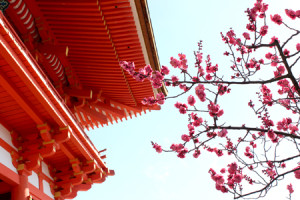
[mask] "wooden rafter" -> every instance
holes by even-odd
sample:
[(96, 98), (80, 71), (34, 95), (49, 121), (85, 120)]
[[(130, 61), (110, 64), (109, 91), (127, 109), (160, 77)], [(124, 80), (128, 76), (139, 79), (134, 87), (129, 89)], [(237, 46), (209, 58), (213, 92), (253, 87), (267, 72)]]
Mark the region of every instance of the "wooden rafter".
[(24, 93), (20, 92), (12, 82), (10, 79), (9, 80), (1, 70), (0, 73), (0, 84), (1, 84), (3, 88), (5, 88), (8, 93), (9, 93), (24, 110), (37, 124), (42, 124), (43, 122), (43, 120), (41, 118), (34, 109), (34, 108), (31, 104), (23, 94)]

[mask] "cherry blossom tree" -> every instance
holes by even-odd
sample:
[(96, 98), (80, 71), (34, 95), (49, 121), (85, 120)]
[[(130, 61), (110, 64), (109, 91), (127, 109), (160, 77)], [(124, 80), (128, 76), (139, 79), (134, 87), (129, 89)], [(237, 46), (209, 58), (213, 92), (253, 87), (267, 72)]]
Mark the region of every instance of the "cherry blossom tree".
[[(190, 153), (195, 158), (201, 158), (200, 154), (204, 151), (215, 154), (218, 159), (229, 156), (235, 160), (218, 169), (209, 169), (210, 177), (215, 183), (216, 189), (224, 193), (233, 193), (234, 199), (245, 198), (258, 198), (263, 197), (285, 177), (290, 176), (294, 182), (286, 186), (290, 200), (294, 191), (293, 183), (298, 184), (300, 177), (300, 134), (299, 130), (300, 110), (300, 84), (300, 71), (298, 62), (300, 58), (300, 30), (290, 24), (300, 23), (300, 10), (285, 9), (288, 20), (284, 21), (279, 14), (268, 14), (268, 5), (261, 0), (257, 0), (252, 8), (246, 10), (248, 21), (245, 32), (239, 37), (232, 28), (225, 34), (221, 33), (221, 38), (229, 50), (224, 53), (224, 59), (230, 60), (231, 65), (225, 70), (220, 70), (218, 64), (214, 64), (210, 56), (203, 54), (202, 40), (198, 44), (198, 50), (194, 52), (195, 60), (193, 67), (189, 67), (186, 55), (182, 53), (178, 54), (178, 58), (170, 57), (170, 65), (180, 72), (179, 76), (171, 75), (168, 67), (162, 66), (161, 71), (153, 71), (149, 65), (136, 71), (134, 63), (125, 61), (120, 62), (121, 67), (139, 81), (149, 80), (155, 89), (165, 85), (171, 87), (178, 87), (181, 93), (166, 97), (161, 92), (154, 97), (146, 97), (141, 103), (148, 105), (164, 104), (165, 100), (176, 98), (180, 100), (174, 105), (181, 115), (188, 115), (187, 133), (180, 136), (183, 142), (171, 144), (170, 149), (163, 149), (159, 144), (152, 142), (153, 147), (158, 153), (165, 152), (173, 152), (180, 158), (184, 158)], [(250, 123), (238, 124), (228, 124), (223, 114), (227, 112), (220, 105), (222, 98), (230, 93), (233, 87), (239, 87), (246, 91), (249, 85), (257, 85), (257, 97), (249, 96), (248, 108), (256, 118), (258, 123), (254, 126)], [(269, 25), (279, 26), (282, 30), (291, 34), (281, 42), (280, 33), (269, 33)], [(279, 118), (272, 115), (270, 111), (281, 112)], [(186, 94), (187, 98), (183, 98)]]

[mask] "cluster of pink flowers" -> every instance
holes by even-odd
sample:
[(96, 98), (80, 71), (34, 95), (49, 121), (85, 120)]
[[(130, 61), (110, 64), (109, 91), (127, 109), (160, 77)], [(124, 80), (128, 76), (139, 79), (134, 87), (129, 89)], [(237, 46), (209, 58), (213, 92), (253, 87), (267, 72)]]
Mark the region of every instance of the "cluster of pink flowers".
[(300, 51), (300, 43), (297, 43), (296, 46), (297, 51)]
[(180, 158), (185, 158), (186, 153), (187, 155), (188, 149), (186, 148), (184, 148), (176, 155)]
[(219, 84), (218, 87), (218, 92), (221, 96), (225, 94), (226, 93), (230, 93), (231, 89), (228, 88), (228, 86), (224, 86), (223, 84)]
[(202, 118), (197, 116), (197, 114), (193, 113), (191, 113), (191, 118), (193, 121), (192, 120), (192, 125), (193, 127), (197, 127), (201, 125), (203, 123), (203, 119)]
[(220, 106), (217, 104), (212, 103), (214, 102), (210, 102), (210, 104), (208, 104), (208, 108), (210, 116), (213, 117), (218, 116), (216, 117), (221, 117), (224, 113), (223, 109), (220, 109)]
[[(245, 177), (244, 177), (238, 169), (238, 167), (236, 163), (235, 162), (228, 165), (228, 173), (227, 184), (229, 188), (233, 189), (234, 185), (236, 184), (240, 184)], [(216, 183), (216, 189), (219, 190), (224, 193), (228, 192), (228, 190), (225, 186), (224, 184), (225, 182), (223, 175), (219, 174), (217, 174), (212, 168), (208, 171), (211, 175), (212, 181), (213, 179)], [(227, 172), (225, 171), (227, 170), (223, 168), (220, 172), (223, 173)]]
[(300, 167), (299, 165), (298, 167), (294, 168), (298, 170), (294, 171), (294, 174), (296, 179), (300, 179)]
[(236, 35), (232, 29), (226, 33), (226, 36), (223, 36), (222, 34), (222, 40), (226, 43), (228, 43), (234, 45), (234, 46), (242, 44), (241, 43), (241, 39), (238, 38), (237, 40), (235, 36), (236, 36)]
[(268, 30), (268, 26), (264, 25), (266, 26), (262, 26), (260, 30), (260, 34), (261, 36), (265, 36), (266, 35)]
[(290, 124), (289, 127), (290, 132), (291, 130), (291, 134), (295, 134), (297, 130), (298, 131), (299, 130), (297, 126), (293, 124)]
[(295, 11), (291, 9), (285, 9), (285, 12), (287, 16), (294, 20), (295, 18), (296, 20), (296, 17), (300, 18), (300, 10)]
[(273, 163), (270, 161), (267, 162), (268, 168), (266, 170), (262, 170), (263, 172), (264, 173), (268, 175), (271, 179), (274, 179), (277, 174), (274, 168), (275, 167)]
[(249, 33), (245, 32), (244, 31), (243, 35), (246, 40), (250, 40), (250, 36)]
[(295, 102), (294, 98), (293, 100), (294, 96), (295, 88), (290, 86), (290, 84), (289, 80), (285, 79), (281, 80), (280, 79), (277, 83), (277, 85), (278, 85), (282, 88), (278, 90), (278, 92), (281, 96), (282, 95), (286, 93), (288, 94), (288, 97), (293, 98), (291, 99)]
[(218, 157), (224, 156), (223, 155), (223, 151), (217, 148), (215, 148), (214, 147), (213, 152), (215, 152)]
[(252, 159), (254, 157), (252, 153), (250, 152), (250, 148), (248, 145), (245, 150), (245, 151), (244, 155), (249, 158)]
[[(277, 66), (277, 65), (279, 61), (279, 59), (277, 55), (271, 54), (270, 52), (266, 54), (265, 57), (269, 60), (271, 60), (271, 66)], [(273, 43), (272, 41), (271, 43)]]
[(163, 65), (162, 65), (161, 69), (161, 73), (165, 75), (168, 75), (170, 71), (168, 68), (169, 67), (167, 67)]
[(181, 137), (182, 140), (186, 142), (189, 142), (191, 138), (191, 137), (185, 134), (184, 133)]
[(265, 104), (269, 106), (272, 106), (273, 104), (271, 91), (266, 85), (262, 85), (261, 91), (263, 95), (263, 104)]
[(257, 70), (261, 69), (260, 68), (260, 62), (258, 62), (254, 59), (250, 59), (250, 61), (246, 64), (246, 68), (249, 69), (249, 68), (254, 69), (255, 68)]
[(212, 64), (210, 62), (206, 67), (206, 72), (209, 73), (214, 73), (218, 71), (218, 64), (217, 64), (214, 66), (210, 65)]
[[(184, 84), (180, 83), (179, 86), (179, 88), (186, 92), (190, 89), (185, 85), (187, 84)], [(173, 83), (173, 85), (174, 85), (174, 84)]]
[(161, 72), (157, 71), (155, 71), (150, 78), (150, 82), (151, 81), (153, 87), (155, 88), (159, 88), (161, 87), (163, 82), (164, 76)]
[(131, 75), (133, 75), (135, 71), (133, 70), (135, 70), (135, 66), (134, 62), (120, 61), (120, 63), (119, 63), (121, 67)]
[(274, 124), (272, 120), (271, 120), (266, 116), (262, 117), (263, 124), (265, 126), (263, 127), (264, 126), (260, 127), (263, 129), (265, 127), (266, 128), (268, 129), (269, 128), (272, 126), (274, 126)]
[(144, 68), (140, 68), (138, 72), (135, 71), (135, 66), (133, 62), (120, 61), (120, 66), (131, 75), (132, 75), (132, 77), (138, 81), (142, 82), (143, 81), (148, 78), (151, 82), (153, 87), (155, 88), (159, 88), (162, 86), (164, 78), (164, 76), (169, 74), (169, 70), (166, 66), (162, 66), (162, 68), (161, 72), (157, 71), (153, 71), (150, 65), (146, 65)]
[(187, 105), (183, 103), (177, 102), (175, 105), (175, 107), (179, 109), (179, 111), (181, 114), (185, 114), (187, 112), (188, 106)]
[(288, 57), (290, 55), (290, 51), (288, 49), (284, 49), (283, 53), (284, 55), (284, 56)]
[(190, 106), (195, 106), (193, 105), (197, 102), (196, 101), (193, 95), (190, 95), (187, 100), (187, 101)]
[(183, 70), (187, 70), (188, 67), (187, 62), (186, 55), (184, 54), (178, 54), (179, 58), (179, 60), (175, 59), (177, 58), (171, 57), (170, 59), (170, 63), (174, 68), (178, 68)]
[(293, 184), (289, 184), (288, 186), (287, 184), (287, 189), (291, 195), (294, 191), (292, 185)]
[(274, 76), (277, 77), (279, 77), (283, 75), (285, 71), (285, 67), (283, 65), (279, 65), (281, 66), (277, 67), (277, 71), (274, 72)]
[(195, 92), (198, 97), (200, 100), (200, 101), (204, 102), (206, 99), (205, 88), (203, 84), (198, 84), (196, 88), (195, 86)]
[(217, 135), (220, 137), (226, 137), (227, 133), (228, 133), (227, 129), (224, 129), (224, 127), (221, 131), (217, 132)]
[(196, 54), (196, 58), (199, 64), (202, 63), (203, 55), (204, 54), (199, 52)]
[(279, 138), (278, 138), (276, 133), (275, 133), (273, 129), (269, 129), (271, 130), (268, 130), (267, 134), (269, 138), (270, 138), (273, 143), (277, 143)]
[(200, 150), (195, 150), (193, 154), (194, 159), (195, 158), (198, 158), (199, 157), (201, 153)]
[(282, 19), (280, 15), (276, 14), (273, 16), (272, 15), (270, 16), (272, 21), (277, 24), (280, 25), (282, 24)]
[(211, 168), (209, 171), (209, 172), (211, 175), (212, 181), (213, 179), (216, 183), (216, 189), (222, 191), (220, 192), (227, 193), (228, 191), (229, 190), (225, 187), (224, 183), (225, 181), (223, 176), (219, 174), (218, 174)]
[(283, 118), (283, 120), (278, 122), (277, 123), (277, 128), (278, 130), (282, 130), (287, 131), (289, 126), (292, 122), (292, 119), (290, 118)]
[(157, 153), (161, 153), (162, 151), (162, 150), (161, 146), (156, 143), (152, 143), (153, 147), (156, 151)]
[(251, 20), (255, 21), (257, 16), (259, 16), (261, 18), (265, 17), (265, 12), (266, 12), (268, 8), (268, 4), (266, 4), (262, 3), (262, 0), (257, 0), (255, 4), (254, 3), (254, 7), (250, 10), (248, 14), (251, 19), (250, 22)]
[(228, 167), (229, 176), (228, 177), (228, 186), (232, 189), (235, 183), (239, 184), (239, 182), (240, 184), (243, 178), (244, 178), (242, 174), (239, 172), (237, 168), (238, 168), (237, 164), (234, 162), (235, 163), (231, 163)]
[(160, 94), (159, 92), (156, 96), (156, 98), (152, 97), (145, 98), (142, 100), (142, 104), (144, 105), (148, 105), (152, 106), (153, 105), (160, 104), (160, 105), (164, 104), (165, 100), (165, 96), (164, 94), (160, 92)]

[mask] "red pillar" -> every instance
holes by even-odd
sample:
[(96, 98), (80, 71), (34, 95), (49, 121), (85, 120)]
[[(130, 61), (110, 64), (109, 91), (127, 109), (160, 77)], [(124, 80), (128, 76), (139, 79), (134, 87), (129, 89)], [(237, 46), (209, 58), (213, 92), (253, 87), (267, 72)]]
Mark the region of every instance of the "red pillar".
[(29, 194), (28, 176), (28, 174), (20, 174), (19, 177), (19, 185), (15, 186), (12, 190), (11, 195), (12, 193), (12, 200), (28, 200)]

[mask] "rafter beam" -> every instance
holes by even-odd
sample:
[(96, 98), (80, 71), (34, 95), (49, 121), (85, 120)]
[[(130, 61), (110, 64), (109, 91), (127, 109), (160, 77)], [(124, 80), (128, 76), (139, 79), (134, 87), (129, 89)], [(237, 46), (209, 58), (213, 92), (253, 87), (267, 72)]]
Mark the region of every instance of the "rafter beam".
[(77, 97), (82, 98), (92, 99), (93, 93), (93, 91), (89, 89), (84, 89), (84, 90), (73, 88), (66, 87), (65, 89), (64, 87), (64, 92), (68, 95), (73, 97)]
[(0, 71), (0, 83), (1, 85), (11, 96), (30, 117), (38, 124), (42, 124), (43, 122), (43, 121), (33, 109), (33, 107), (23, 94), (23, 93), (18, 90), (12, 82), (11, 80), (6, 77), (2, 71)]
[(100, 102), (98, 102), (93, 105), (99, 109), (104, 110), (106, 112), (108, 112), (120, 118), (126, 117), (125, 116), (125, 111), (115, 108), (107, 104)]
[(96, 111), (96, 110), (89, 108), (89, 106), (85, 106), (81, 108), (79, 108), (79, 110), (84, 112), (85, 114), (90, 116), (91, 117), (95, 118), (97, 120), (101, 123), (103, 124), (107, 124), (108, 123), (107, 118), (104, 114), (101, 113)]

